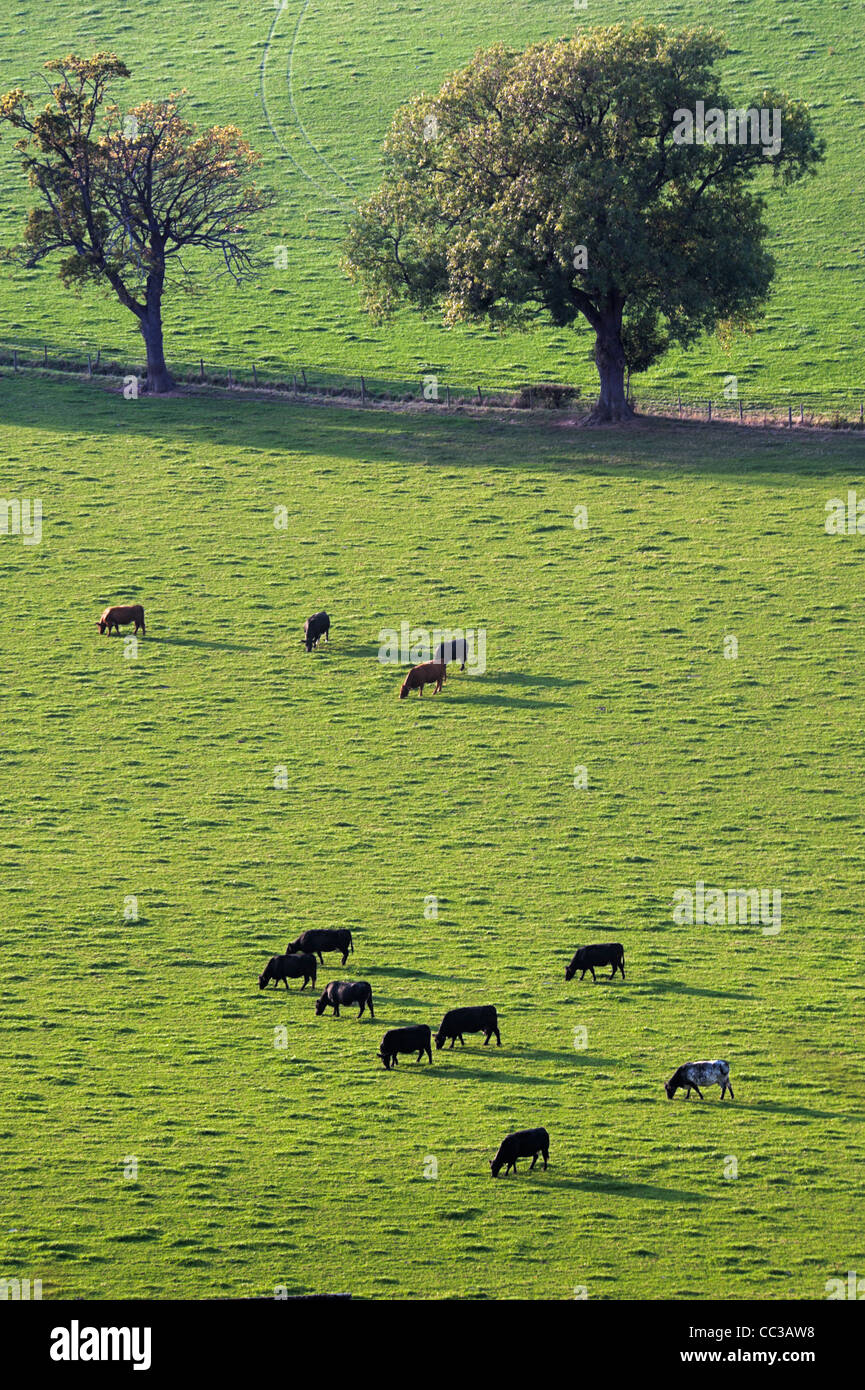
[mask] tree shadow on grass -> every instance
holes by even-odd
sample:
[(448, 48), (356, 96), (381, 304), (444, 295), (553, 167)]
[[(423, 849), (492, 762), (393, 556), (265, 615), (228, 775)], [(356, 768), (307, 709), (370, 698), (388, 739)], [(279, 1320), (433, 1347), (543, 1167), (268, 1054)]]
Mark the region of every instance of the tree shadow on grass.
[(204, 649), (215, 649), (229, 651), (238, 651), (251, 652), (259, 649), (246, 644), (222, 641), (215, 641), (198, 638), (187, 638), (171, 637), (160, 635), (148, 635), (143, 639), (149, 644), (163, 644), (190, 647)]
[[(143, 397), (135, 410), (134, 427), (117, 410), (118, 386), (75, 379), (55, 380), (35, 390), (23, 371), (15, 384), (10, 369), (0, 370), (0, 419), (9, 415), (34, 427), (67, 434), (72, 416), (74, 429), (105, 437), (168, 439), (196, 451), (213, 446), (227, 450), (272, 447), (273, 437), (293, 452), (344, 458), (363, 466), (372, 453), (382, 462), (417, 463), (426, 473), (437, 450), (448, 468), (490, 468), (503, 474), (569, 476), (582, 473), (606, 478), (624, 472), (630, 483), (635, 466), (657, 465), (652, 476), (731, 475), (743, 483), (759, 484), (761, 474), (772, 473), (778, 486), (796, 487), (802, 477), (828, 476), (846, 464), (855, 466), (861, 456), (861, 436), (777, 428), (765, 431), (719, 420), (711, 425), (685, 419), (641, 417), (633, 426), (588, 429), (514, 410), (494, 418), (432, 410), (403, 413), (308, 403), (281, 396), (239, 398), (235, 393), (198, 395), (185, 389), (172, 398)], [(49, 358), (69, 357), (69, 347), (48, 343)], [(129, 361), (130, 351), (117, 349), (117, 359)], [(34, 355), (41, 355), (43, 342), (31, 343)], [(506, 442), (490, 459), (493, 442)], [(90, 422), (84, 419), (92, 403)]]

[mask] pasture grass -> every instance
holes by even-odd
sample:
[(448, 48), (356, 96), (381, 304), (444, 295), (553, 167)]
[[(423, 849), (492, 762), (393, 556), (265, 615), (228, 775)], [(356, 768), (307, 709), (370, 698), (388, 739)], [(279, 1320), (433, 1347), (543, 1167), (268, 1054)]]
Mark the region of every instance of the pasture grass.
[[(584, 432), (516, 419), (384, 413), (199, 397), (130, 401), (92, 385), (45, 383), (0, 374), (4, 496), (43, 499), (42, 543), (0, 536), (4, 791), (0, 809), (3, 989), (0, 1274), (43, 1279), (44, 1297), (215, 1296), (327, 1291), (379, 1297), (589, 1298), (822, 1298), (827, 1278), (861, 1267), (862, 741), (861, 538), (824, 534), (825, 500), (862, 483), (862, 440), (669, 424)], [(368, 978), (377, 1020), (315, 1018), (310, 993), (257, 990), (265, 960), (307, 926), (351, 926), (357, 950), (345, 970), (330, 956), (318, 979)], [(401, 671), (376, 660), (380, 631), (403, 622), (486, 629), (487, 672), (450, 675), (441, 696), (397, 700)], [(460, 1047), (386, 1073), (375, 1055), (382, 1032), (476, 1001), (498, 1005), (504, 1047)], [(782, 890), (782, 928), (677, 926), (673, 893), (696, 883)], [(728, 1058), (736, 1101), (667, 1102), (661, 1083), (685, 1059)], [(493, 1182), (487, 1160), (506, 1131), (542, 1124), (551, 1131), (551, 1169)], [(564, 984), (564, 966), (578, 943), (622, 940), (628, 981)], [(105, 603), (142, 600), (149, 628), (136, 657), (94, 628)], [(303, 618), (324, 605), (332, 615), (332, 643), (308, 657), (300, 641)], [(588, 507), (588, 529), (573, 528), (575, 506)], [(138, 921), (123, 920), (128, 896), (138, 898)]]
[[(340, 267), (341, 247), (352, 202), (376, 186), (380, 147), (395, 109), (418, 91), (432, 92), (479, 48), (499, 39), (516, 47), (571, 33), (578, 27), (644, 18), (678, 26), (707, 23), (727, 32), (732, 48), (724, 70), (736, 100), (756, 99), (766, 86), (780, 87), (809, 102), (828, 147), (826, 163), (815, 178), (771, 200), (769, 218), (778, 274), (768, 313), (754, 337), (739, 337), (727, 355), (713, 338), (668, 356), (635, 385), (638, 391), (721, 399), (725, 375), (737, 375), (739, 394), (750, 403), (799, 391), (847, 390), (854, 406), (865, 381), (865, 353), (861, 332), (863, 234), (861, 212), (865, 44), (860, 5), (799, 0), (719, 0), (709, 9), (698, 0), (595, 0), (584, 13), (556, 0), (504, 8), (494, 0), (474, 0), (458, 9), (442, 0), (404, 5), (394, 0), (288, 0), (280, 9), (264, 2), (242, 7), (230, 0), (164, 0), (156, 25), (150, 0), (92, 1), (54, 0), (49, 24), (38, 0), (12, 0), (3, 35), (3, 86), (40, 90), (43, 61), (71, 51), (116, 50), (134, 71), (121, 93), (126, 104), (185, 88), (198, 121), (238, 124), (262, 155), (261, 180), (277, 194), (277, 207), (258, 222), (261, 273), (239, 289), (208, 267), (195, 298), (169, 297), (165, 311), (169, 360), (194, 367), (202, 356), (212, 370), (322, 369), (326, 373), (416, 382), (430, 371), (452, 386), (492, 389), (551, 379), (580, 385), (591, 395), (598, 389), (589, 333), (547, 327), (504, 337), (479, 326), (451, 331), (407, 311), (383, 329), (370, 325)], [(134, 320), (115, 301), (90, 294), (78, 300), (61, 288), (52, 262), (30, 272), (4, 269), (0, 281), (0, 340), (31, 352), (95, 351), (135, 362), (143, 355)], [(10, 134), (0, 145), (0, 240), (8, 244), (19, 234), (26, 193)], [(275, 262), (284, 247), (285, 269)]]

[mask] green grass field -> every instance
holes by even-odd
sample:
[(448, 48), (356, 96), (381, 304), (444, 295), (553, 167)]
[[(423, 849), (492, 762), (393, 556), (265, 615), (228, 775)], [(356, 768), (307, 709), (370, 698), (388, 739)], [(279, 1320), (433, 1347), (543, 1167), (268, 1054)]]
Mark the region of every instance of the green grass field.
[[(0, 535), (4, 793), (0, 808), (3, 989), (0, 1274), (43, 1279), (44, 1297), (213, 1296), (344, 1290), (371, 1297), (620, 1298), (823, 1298), (827, 1279), (862, 1266), (862, 742), (861, 539), (824, 534), (825, 501), (862, 482), (862, 442), (851, 438), (655, 425), (618, 432), (544, 429), (528, 420), (351, 411), (212, 397), (129, 402), (92, 386), (50, 383), (0, 376), (4, 496), (43, 499), (42, 543)], [(310, 994), (259, 993), (256, 974), (303, 927), (350, 925), (357, 949), (345, 972), (331, 956), (319, 978), (368, 978), (374, 987), (377, 1022), (315, 1017)], [(380, 629), (404, 622), (486, 629), (487, 672), (451, 675), (440, 697), (398, 701), (399, 670), (376, 661)], [(473, 1001), (499, 1006), (503, 1049), (468, 1046), (386, 1074), (375, 1054), (383, 1031)], [(676, 926), (672, 896), (701, 879), (711, 886), (776, 888), (783, 893), (782, 928)], [(506, 1131), (539, 1123), (552, 1133), (551, 1169), (492, 1182), (486, 1162)], [(736, 1101), (667, 1102), (661, 1083), (685, 1059), (728, 1057)], [(627, 983), (564, 984), (564, 965), (580, 942), (623, 940)], [(149, 627), (136, 656), (93, 625), (106, 602), (142, 599)], [(300, 642), (303, 617), (323, 605), (333, 616), (332, 644), (308, 657)], [(574, 507), (588, 507), (588, 529), (574, 529)], [(440, 899), (437, 921), (423, 916), (427, 895)], [(138, 921), (123, 920), (128, 896), (138, 898)]]
[[(589, 335), (548, 329), (505, 337), (478, 328), (448, 332), (407, 312), (386, 329), (370, 326), (338, 264), (351, 201), (375, 186), (379, 148), (395, 108), (419, 90), (431, 92), (478, 48), (499, 38), (516, 46), (573, 32), (576, 26), (643, 17), (676, 25), (707, 21), (727, 32), (732, 48), (726, 69), (731, 91), (745, 100), (774, 84), (809, 102), (828, 147), (826, 163), (815, 179), (772, 202), (771, 222), (778, 273), (768, 316), (754, 339), (739, 338), (727, 356), (713, 339), (663, 359), (637, 389), (719, 397), (725, 374), (736, 374), (745, 401), (800, 391), (857, 393), (865, 386), (865, 350), (861, 335), (865, 247), (861, 210), (865, 44), (861, 4), (804, 0), (722, 0), (708, 8), (697, 0), (591, 0), (585, 12), (557, 0), (503, 8), (492, 0), (473, 0), (457, 9), (442, 0), (400, 6), (393, 0), (287, 0), (281, 9), (262, 0), (243, 6), (224, 0), (164, 0), (156, 23), (151, 0), (93, 0), (84, 10), (77, 0), (54, 0), (49, 23), (38, 0), (16, 0), (3, 25), (2, 89), (18, 84), (37, 91), (43, 61), (68, 51), (116, 50), (134, 70), (127, 104), (185, 86), (199, 121), (238, 124), (263, 155), (262, 181), (277, 192), (278, 206), (259, 222), (263, 273), (240, 290), (212, 280), (193, 301), (175, 300), (167, 304), (168, 351), (174, 363), (246, 368), (306, 367), (406, 381), (432, 370), (452, 385), (494, 387), (552, 378), (597, 388)], [(32, 350), (96, 349), (136, 357), (141, 345), (131, 316), (110, 300), (71, 298), (48, 267), (0, 279), (0, 340)], [(0, 241), (15, 240), (25, 195), (11, 137), (0, 144)], [(280, 246), (286, 250), (286, 269), (274, 267)]]

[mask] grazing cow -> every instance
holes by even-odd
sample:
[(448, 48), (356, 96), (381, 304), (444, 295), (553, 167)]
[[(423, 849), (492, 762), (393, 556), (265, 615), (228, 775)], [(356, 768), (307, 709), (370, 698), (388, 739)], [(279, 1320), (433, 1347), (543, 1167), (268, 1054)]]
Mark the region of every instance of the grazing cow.
[(264, 971), (259, 977), (259, 987), (263, 990), (272, 979), (277, 987), (280, 980), (284, 981), (286, 990), (288, 990), (288, 978), (303, 978), (302, 991), (309, 982), (314, 987), (316, 983), (317, 965), (314, 954), (290, 954), (273, 956), (267, 964)]
[(440, 1050), (449, 1038), (452, 1051), (456, 1038), (464, 1045), (464, 1033), (485, 1032), (484, 1045), (488, 1044), (491, 1036), (495, 1035), (498, 1047), (502, 1045), (497, 1020), (497, 1010), (493, 1005), (458, 1008), (447, 1012), (435, 1037), (436, 1049)]
[(322, 637), (329, 643), (329, 636), (330, 620), (328, 615), (324, 610), (309, 617), (304, 624), (305, 643), (307, 652), (312, 651)]
[(506, 1177), (512, 1167), (515, 1174), (517, 1170), (517, 1159), (521, 1157), (533, 1157), (529, 1172), (534, 1169), (538, 1155), (542, 1154), (544, 1161), (544, 1171), (548, 1168), (549, 1148), (549, 1135), (546, 1129), (541, 1127), (512, 1133), (503, 1140), (495, 1156), (490, 1163), (492, 1176), (496, 1177), (504, 1164)]
[(565, 980), (570, 981), (578, 970), (582, 971), (579, 980), (583, 979), (587, 970), (591, 972), (593, 981), (596, 982), (595, 967), (613, 966), (609, 979), (615, 978), (616, 970), (620, 970), (622, 979), (625, 979), (624, 962), (624, 947), (618, 943), (588, 945), (578, 949), (565, 972)]
[(332, 1006), (335, 1018), (339, 1016), (341, 1005), (347, 1006), (355, 1003), (360, 1004), (358, 1018), (362, 1017), (365, 1008), (369, 1007), (370, 1017), (374, 1019), (373, 1001), (371, 987), (367, 981), (352, 982), (334, 981), (328, 984), (316, 1003), (315, 1014), (320, 1017), (328, 1006)]
[(672, 1099), (678, 1089), (686, 1089), (686, 1099), (690, 1099), (691, 1089), (695, 1090), (699, 1098), (704, 1099), (699, 1086), (710, 1086), (719, 1085), (721, 1089), (720, 1100), (724, 1099), (725, 1091), (729, 1089), (730, 1097), (734, 1100), (734, 1094), (729, 1079), (729, 1063), (724, 1060), (714, 1060), (688, 1063), (678, 1068), (671, 1078), (665, 1084), (665, 1089), (668, 1099)]
[(311, 952), (318, 955), (319, 961), (323, 964), (322, 951), (342, 951), (342, 965), (347, 963), (349, 950), (353, 952), (353, 944), (351, 931), (344, 929), (313, 929), (302, 932), (295, 942), (290, 942), (286, 948), (286, 954), (301, 952)]
[(446, 664), (461, 661), (460, 670), (464, 672), (468, 656), (468, 644), (466, 639), (462, 638), (440, 643), (435, 650), (433, 660), (438, 663)]
[(440, 692), (446, 678), (446, 666), (441, 662), (431, 661), (414, 666), (408, 673), (400, 689), (399, 698), (404, 700), (411, 690), (418, 689), (420, 699), (425, 685), (435, 683), (434, 694)]
[(389, 1030), (382, 1040), (378, 1054), (386, 1070), (397, 1065), (397, 1056), (401, 1053), (417, 1053), (417, 1060), (420, 1061), (425, 1051), (432, 1065), (431, 1031), (428, 1025), (415, 1026)]
[(110, 636), (113, 627), (119, 636), (119, 626), (135, 623), (134, 634), (137, 635), (140, 626), (142, 635), (146, 633), (143, 606), (139, 604), (110, 606), (105, 609), (97, 623), (98, 629), (101, 635), (107, 631)]

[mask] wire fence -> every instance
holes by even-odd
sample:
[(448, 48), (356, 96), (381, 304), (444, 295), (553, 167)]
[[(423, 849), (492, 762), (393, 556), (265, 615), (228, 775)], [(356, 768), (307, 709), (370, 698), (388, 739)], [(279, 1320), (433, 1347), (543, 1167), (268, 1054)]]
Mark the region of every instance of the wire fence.
[(710, 422), (719, 421), (751, 425), (785, 425), (789, 428), (800, 427), (865, 430), (865, 389), (857, 391), (826, 389), (822, 391), (787, 391), (772, 396), (736, 397), (711, 397), (708, 393), (657, 395), (636, 393), (635, 404), (638, 409), (649, 414)]
[[(595, 392), (551, 381), (539, 381), (523, 385), (450, 382), (431, 369), (413, 378), (391, 378), (359, 373), (351, 375), (307, 366), (286, 366), (269, 361), (237, 366), (208, 363), (203, 359), (172, 362), (171, 372), (178, 385), (215, 387), (228, 390), (273, 392), (293, 398), (342, 400), (372, 405), (414, 404), (419, 406), (568, 412), (579, 417), (594, 408)], [(630, 399), (639, 413), (680, 419), (764, 425), (865, 430), (865, 388), (782, 391), (771, 395), (711, 394), (711, 389), (687, 387), (670, 392), (632, 390)], [(123, 359), (115, 350), (57, 350), (44, 345), (1, 343), (0, 366), (10, 367), (13, 373), (33, 371), (73, 375), (77, 377), (144, 381), (146, 366)]]

